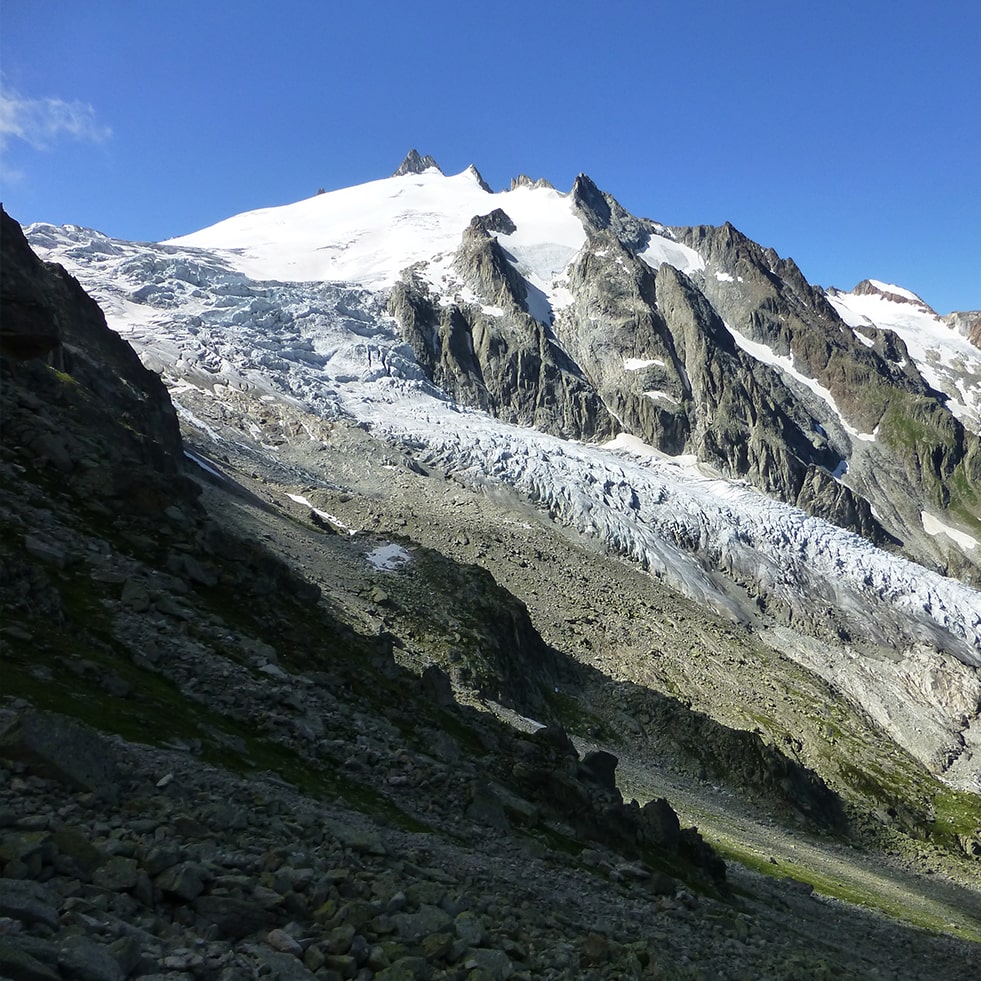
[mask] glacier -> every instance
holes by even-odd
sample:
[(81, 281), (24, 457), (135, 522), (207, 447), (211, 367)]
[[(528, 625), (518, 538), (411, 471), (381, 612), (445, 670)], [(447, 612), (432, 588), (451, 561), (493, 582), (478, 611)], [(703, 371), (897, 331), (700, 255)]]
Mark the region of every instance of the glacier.
[[(501, 238), (519, 269), (555, 310), (563, 302), (562, 275), (587, 238), (565, 195), (548, 188), (519, 187), (492, 195), (469, 170), (450, 178), (435, 172), (386, 179), (279, 208), (248, 213), (168, 243), (129, 243), (77, 226), (31, 225), (25, 234), (41, 258), (63, 264), (101, 304), (109, 322), (169, 384), (174, 403), (205, 441), (223, 438), (181, 406), (181, 395), (192, 388), (220, 401), (227, 390), (284, 401), (318, 416), (348, 419), (476, 487), (507, 487), (531, 502), (552, 520), (599, 541), (695, 600), (752, 630), (835, 682), (892, 730), (908, 750), (937, 768), (937, 757), (960, 758), (957, 783), (981, 791), (961, 703), (955, 711), (935, 702), (935, 693), (909, 681), (904, 657), (959, 678), (966, 693), (977, 689), (975, 668), (981, 665), (981, 594), (735, 481), (724, 479), (690, 458), (671, 458), (623, 435), (605, 445), (576, 442), (506, 423), (455, 403), (428, 380), (386, 309), (387, 291), (407, 265), (426, 263), (427, 275), (449, 277), (449, 259), (471, 217), (503, 206), (521, 231)], [(894, 722), (905, 699), (946, 717), (932, 738), (918, 738)], [(694, 251), (655, 234), (648, 254), (696, 273), (706, 265)], [(880, 651), (881, 698), (857, 681), (869, 668), (859, 654)], [(838, 294), (832, 300), (856, 324), (869, 316), (863, 304)], [(779, 624), (761, 613), (762, 607), (785, 611)], [(787, 633), (787, 624), (811, 639), (798, 643)]]

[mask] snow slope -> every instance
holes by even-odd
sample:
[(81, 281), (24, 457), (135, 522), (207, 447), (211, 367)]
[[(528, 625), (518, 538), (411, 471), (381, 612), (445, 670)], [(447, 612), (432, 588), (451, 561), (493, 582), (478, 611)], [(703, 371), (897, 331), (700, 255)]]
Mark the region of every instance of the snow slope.
[(871, 280), (871, 284), (878, 292), (865, 293), (829, 291), (828, 298), (844, 322), (861, 336), (861, 329), (870, 325), (895, 332), (905, 344), (910, 357), (927, 383), (937, 390), (949, 396), (948, 408), (966, 427), (976, 433), (981, 432), (981, 352), (956, 330), (948, 325), (921, 299), (910, 291), (898, 286)]
[(354, 283), (378, 290), (395, 284), (402, 270), (415, 263), (430, 263), (445, 276), (447, 269), (438, 259), (449, 258), (459, 246), (463, 232), (473, 217), (503, 208), (517, 227), (513, 234), (496, 236), (512, 256), (519, 271), (553, 303), (562, 299), (554, 284), (587, 239), (580, 219), (572, 211), (571, 198), (552, 189), (523, 187), (491, 194), (482, 187), (477, 173), (472, 167), (454, 176), (445, 176), (436, 170), (384, 179), (320, 195), (291, 205), (245, 213), (165, 244), (205, 248), (224, 256), (230, 264), (252, 279), (291, 282), (328, 281)]

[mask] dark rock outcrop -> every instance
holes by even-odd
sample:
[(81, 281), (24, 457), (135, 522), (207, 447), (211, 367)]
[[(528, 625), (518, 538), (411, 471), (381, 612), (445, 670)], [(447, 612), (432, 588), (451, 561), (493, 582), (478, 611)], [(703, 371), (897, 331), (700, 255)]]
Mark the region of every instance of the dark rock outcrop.
[(176, 491), (193, 497), (193, 485), (183, 480), (183, 450), (176, 413), (161, 379), (143, 366), (133, 349), (107, 325), (101, 309), (61, 266), (43, 264), (32, 252), (17, 223), (2, 212), (2, 250), (3, 356), (0, 360), (3, 438), (6, 452), (18, 454), (33, 465), (52, 470), (83, 488), (95, 500), (126, 499), (130, 507), (153, 510), (171, 502)]
[[(826, 389), (845, 424), (865, 435), (861, 466), (853, 467), (849, 459), (849, 485), (856, 494), (874, 500), (880, 513), (893, 512), (893, 529), (901, 539), (919, 532), (921, 503), (975, 513), (981, 492), (977, 479), (979, 447), (945, 406), (945, 400), (926, 383), (910, 359), (902, 341), (892, 333), (874, 328), (852, 330), (841, 321), (824, 292), (809, 285), (792, 259), (782, 259), (773, 249), (764, 249), (728, 224), (718, 227), (673, 228), (678, 240), (698, 250), (708, 265), (699, 286), (720, 316), (753, 341), (765, 345), (777, 356), (790, 356), (796, 369)], [(823, 428), (840, 428), (843, 422), (804, 389), (794, 394), (794, 399), (821, 420)], [(928, 305), (863, 281), (855, 290), (918, 306), (930, 313)], [(843, 429), (835, 441), (846, 459), (850, 451)]]
[(476, 216), (464, 233), (454, 264), (465, 283), (497, 311), (459, 301), (442, 306), (423, 281), (408, 274), (392, 291), (388, 306), (416, 357), (436, 385), (461, 402), (477, 406), (506, 421), (540, 428), (573, 438), (592, 439), (612, 435), (613, 421), (579, 368), (555, 342), (549, 328), (528, 313), (529, 287), (492, 231), (508, 234), (516, 226), (499, 208), (486, 216)]
[(601, 191), (589, 177), (580, 173), (576, 179), (571, 194), (574, 207), (582, 219), (587, 229), (598, 232), (610, 229), (623, 246), (634, 253), (643, 251), (649, 240), (650, 235), (649, 224), (627, 212), (611, 195)]
[(119, 779), (101, 734), (63, 715), (31, 711), (15, 717), (0, 732), (0, 757), (26, 765), (34, 772), (60, 781), (71, 788), (97, 793), (109, 801), (117, 799)]
[(442, 173), (436, 161), (429, 155), (421, 156), (414, 147), (408, 153), (402, 162), (396, 170), (391, 176), (395, 177), (413, 174), (421, 174), (429, 169), (434, 168)]

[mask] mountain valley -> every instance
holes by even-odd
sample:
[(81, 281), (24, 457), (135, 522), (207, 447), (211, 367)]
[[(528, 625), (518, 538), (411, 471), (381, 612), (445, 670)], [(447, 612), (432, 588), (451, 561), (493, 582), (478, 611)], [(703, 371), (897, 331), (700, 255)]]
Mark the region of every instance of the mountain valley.
[(0, 872), (0, 975), (118, 977), (360, 977), (975, 977), (979, 969), (981, 820), (978, 394), (981, 354), (969, 341), (972, 313), (941, 320), (913, 294), (870, 281), (850, 293), (812, 288), (793, 264), (726, 227), (673, 229), (634, 217), (582, 175), (568, 194), (527, 178), (494, 195), (474, 168), (452, 178), (412, 153), (392, 178), (237, 218), (167, 244), (125, 243), (79, 227), (3, 225), (3, 685), (0, 691)]

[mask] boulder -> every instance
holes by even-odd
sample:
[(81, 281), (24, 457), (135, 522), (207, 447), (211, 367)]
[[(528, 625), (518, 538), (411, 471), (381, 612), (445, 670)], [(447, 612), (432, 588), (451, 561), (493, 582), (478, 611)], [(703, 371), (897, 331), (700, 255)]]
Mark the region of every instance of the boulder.
[(30, 710), (16, 715), (0, 733), (0, 756), (23, 763), (38, 775), (59, 780), (72, 788), (95, 793), (110, 801), (117, 800), (119, 778), (108, 743), (99, 733), (83, 724), (59, 714)]

